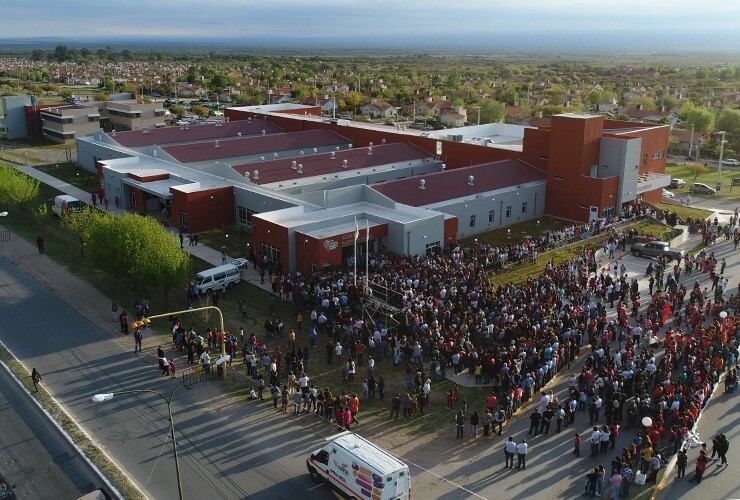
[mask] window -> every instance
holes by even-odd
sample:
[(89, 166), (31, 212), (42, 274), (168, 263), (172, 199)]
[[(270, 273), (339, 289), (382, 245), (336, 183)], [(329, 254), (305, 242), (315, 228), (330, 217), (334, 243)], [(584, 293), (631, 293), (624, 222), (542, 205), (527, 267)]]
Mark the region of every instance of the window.
[(661, 150), (654, 153), (653, 158), (653, 160), (659, 159), (664, 157), (664, 151)]
[(470, 215), (469, 223), (469, 227), (474, 228), (476, 225), (476, 215)]
[(180, 225), (186, 227), (184, 228), (188, 228), (188, 212), (186, 211), (182, 211), (181, 209), (180, 214)]
[(439, 241), (437, 241), (432, 243), (428, 243), (425, 245), (425, 249), (426, 255), (432, 255), (437, 253), (441, 249), (441, 245)]
[(274, 247), (267, 243), (262, 242), (262, 254), (268, 258), (271, 263), (276, 263), (280, 262), (280, 250)]
[(241, 206), (237, 206), (237, 218), (240, 224), (247, 224), (247, 210), (246, 208)]
[(495, 210), (490, 210), (488, 214), (488, 221), (489, 223), (493, 223), (494, 222), (495, 214)]
[(526, 214), (527, 212), (527, 202), (523, 202), (522, 205), (521, 212), (522, 214)]
[(512, 207), (511, 206), (507, 206), (505, 212), (505, 216), (506, 218), (510, 218), (511, 216)]

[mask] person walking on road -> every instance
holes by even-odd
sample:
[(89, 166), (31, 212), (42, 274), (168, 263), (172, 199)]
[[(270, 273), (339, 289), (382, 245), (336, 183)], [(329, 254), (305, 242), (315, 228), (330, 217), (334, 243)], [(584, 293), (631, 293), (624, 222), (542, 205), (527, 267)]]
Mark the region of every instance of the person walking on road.
[(39, 254), (43, 254), (45, 253), (44, 242), (43, 238), (40, 236), (38, 236), (37, 240), (36, 240), (38, 252)]
[(699, 456), (696, 460), (695, 475), (689, 482), (695, 482), (699, 485), (701, 482), (704, 471), (705, 471), (708, 459), (704, 450), (701, 450)]
[(729, 448), (729, 442), (727, 438), (723, 432), (718, 435), (718, 441), (716, 447), (718, 455), (719, 455), (720, 463), (728, 467), (728, 463), (726, 458), (726, 454)]
[(677, 478), (680, 479), (685, 477), (685, 473), (688, 460), (688, 457), (685, 449), (681, 448), (677, 455)]
[(116, 300), (114, 299), (112, 302), (111, 307), (113, 318), (113, 322), (115, 322), (118, 318), (118, 305)]
[(535, 408), (534, 412), (530, 416), (530, 427), (528, 435), (532, 435), (533, 430), (534, 432), (535, 438), (538, 434), (539, 427), (542, 416), (540, 412), (539, 413), (539, 408)]
[(140, 328), (136, 328), (134, 332), (135, 348), (134, 352), (136, 353), (138, 352), (142, 352), (142, 338), (143, 336)]
[(34, 387), (35, 391), (38, 392), (38, 384), (42, 382), (42, 378), (39, 371), (34, 367), (32, 370), (31, 377)]
[(528, 446), (526, 440), (522, 439), (520, 443), (517, 446), (517, 469), (525, 470), (526, 466), (526, 457)]
[(504, 467), (509, 469), (509, 470), (513, 469), (514, 465), (514, 458), (517, 451), (517, 444), (514, 442), (513, 437), (509, 436), (508, 441), (506, 441), (504, 449), (506, 462)]

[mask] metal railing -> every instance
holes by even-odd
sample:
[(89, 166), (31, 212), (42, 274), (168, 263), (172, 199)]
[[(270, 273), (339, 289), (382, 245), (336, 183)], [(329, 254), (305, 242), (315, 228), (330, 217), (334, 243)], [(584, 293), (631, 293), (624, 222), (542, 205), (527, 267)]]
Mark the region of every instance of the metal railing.
[(11, 239), (11, 231), (7, 230), (2, 230), (4, 231), (0, 231), (0, 242), (9, 242)]

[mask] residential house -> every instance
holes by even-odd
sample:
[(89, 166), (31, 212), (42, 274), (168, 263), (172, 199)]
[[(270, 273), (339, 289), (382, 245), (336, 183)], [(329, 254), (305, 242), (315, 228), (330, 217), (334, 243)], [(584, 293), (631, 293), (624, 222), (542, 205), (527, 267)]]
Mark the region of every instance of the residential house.
[(467, 109), (460, 107), (456, 107), (450, 110), (443, 111), (439, 116), (440, 123), (446, 127), (450, 128), (461, 127), (465, 125), (467, 121)]
[(176, 91), (178, 97), (187, 98), (202, 98), (207, 97), (208, 91), (196, 84), (185, 83), (183, 84), (179, 84)]
[(612, 98), (603, 100), (597, 104), (597, 111), (601, 113), (618, 113), (619, 106), (616, 97)]
[(696, 153), (697, 149), (702, 147), (707, 141), (706, 137), (696, 131), (692, 134), (691, 130), (674, 129), (671, 130), (669, 145), (672, 153), (683, 155), (691, 155)]
[(396, 108), (386, 101), (380, 101), (372, 98), (370, 103), (361, 107), (360, 111), (363, 116), (374, 118), (392, 119), (397, 117), (398, 112)]

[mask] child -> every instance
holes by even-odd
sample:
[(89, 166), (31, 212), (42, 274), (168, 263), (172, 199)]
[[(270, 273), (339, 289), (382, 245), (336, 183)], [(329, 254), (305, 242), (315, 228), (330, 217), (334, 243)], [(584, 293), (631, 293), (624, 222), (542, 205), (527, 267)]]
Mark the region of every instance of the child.
[(175, 374), (176, 368), (174, 360), (170, 359), (172, 360), (169, 360), (169, 370), (171, 378), (175, 379)]
[(580, 449), (582, 441), (580, 435), (576, 431), (574, 439), (574, 453), (576, 457), (580, 457)]

